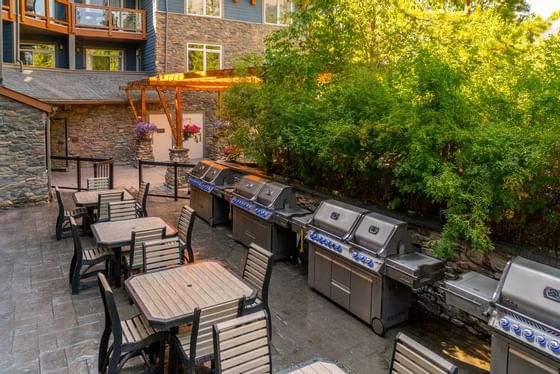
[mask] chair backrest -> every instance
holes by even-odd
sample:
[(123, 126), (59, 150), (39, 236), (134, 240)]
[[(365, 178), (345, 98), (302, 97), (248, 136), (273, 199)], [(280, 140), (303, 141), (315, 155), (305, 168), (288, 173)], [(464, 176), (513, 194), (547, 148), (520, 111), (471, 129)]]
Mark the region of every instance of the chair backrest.
[(122, 330), (119, 316), (113, 292), (104, 274), (100, 272), (97, 275), (99, 287), (104, 307), (105, 315), (105, 331), (109, 327), (112, 332), (113, 338), (113, 346), (120, 356), (120, 352), (122, 344)]
[(189, 357), (193, 360), (210, 359), (214, 354), (213, 331), (213, 325), (237, 318), (239, 316), (244, 304), (244, 298), (242, 299), (236, 299), (226, 302), (201, 309), (196, 308), (193, 323), (191, 337)]
[(76, 263), (81, 263), (83, 258), (82, 247), (80, 236), (79, 228), (76, 222), (74, 217), (69, 217), (69, 223), (70, 221), (72, 235), (74, 246), (74, 254), (76, 261)]
[(390, 373), (395, 373), (414, 374), (418, 373), (441, 374), (454, 374), (458, 373), (457, 367), (451, 363), (417, 342), (403, 333), (399, 333), (396, 337), (391, 366)]
[(192, 234), (195, 218), (196, 217), (195, 210), (189, 206), (184, 205), (181, 210), (177, 226), (177, 234), (179, 238), (184, 244), (188, 252), (189, 256), (189, 262), (194, 262), (192, 247)]
[(129, 255), (129, 268), (134, 269), (142, 268), (143, 264), (143, 243), (147, 241), (160, 240), (165, 237), (165, 227), (160, 227), (162, 228), (157, 228), (145, 230), (133, 231), (131, 235), (131, 243)]
[(98, 196), (97, 217), (97, 221), (109, 221), (109, 202), (123, 201), (124, 192), (120, 192), (111, 192), (100, 194)]
[(55, 194), (58, 206), (59, 213), (58, 211), (59, 216), (63, 216), (64, 214), (64, 209), (65, 211), (64, 205), (59, 188), (56, 186), (54, 187), (55, 191)]
[(107, 160), (109, 161), (97, 162), (93, 164), (94, 176), (95, 178), (104, 177), (108, 178), (109, 184), (109, 188), (112, 189), (113, 187), (113, 160)]
[(134, 200), (123, 200), (121, 201), (109, 202), (109, 221), (119, 221), (133, 219), (137, 218), (137, 214), (135, 202)]
[(143, 181), (140, 184), (138, 192), (135, 199), (137, 204), (143, 207), (144, 208), (146, 203), (150, 185), (150, 183), (147, 183)]
[(90, 191), (102, 190), (106, 190), (109, 189), (109, 178), (107, 177), (96, 177), (90, 178), (92, 177), (88, 178), (87, 179), (87, 189)]
[(228, 321), (214, 325), (213, 329), (214, 341), (214, 360), (216, 367), (218, 373), (272, 373), (271, 357), (270, 348), (268, 337), (268, 328), (266, 311), (260, 311)]
[(242, 279), (257, 290), (257, 297), (262, 300), (265, 305), (268, 301), (268, 291), (272, 269), (273, 261), (273, 254), (261, 247), (253, 243), (251, 243), (249, 247), (243, 272)]
[(158, 240), (146, 241), (142, 243), (143, 267), (143, 272), (148, 272), (155, 271), (170, 267), (178, 266), (182, 264), (180, 250), (180, 244), (178, 239), (175, 236), (174, 238), (170, 238)]

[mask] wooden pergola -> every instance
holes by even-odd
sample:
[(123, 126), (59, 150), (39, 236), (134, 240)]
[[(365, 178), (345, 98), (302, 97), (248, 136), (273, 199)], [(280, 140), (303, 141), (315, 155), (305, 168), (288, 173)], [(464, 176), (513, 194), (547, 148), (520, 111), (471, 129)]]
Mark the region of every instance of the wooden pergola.
[[(126, 85), (119, 88), (126, 92), (131, 109), (135, 120), (146, 120), (147, 111), (146, 106), (146, 91), (156, 91), (158, 95), (159, 101), (170, 125), (175, 142), (176, 148), (182, 148), (182, 106), (181, 93), (184, 91), (197, 91), (216, 92), (220, 94), (235, 84), (245, 83), (260, 84), (262, 80), (254, 75), (252, 75), (255, 71), (249, 70), (249, 76), (237, 76), (233, 70), (223, 70), (194, 73), (184, 73), (164, 74), (140, 80), (130, 82)], [(174, 91), (175, 95), (174, 105), (175, 107), (175, 120), (172, 116), (164, 96), (164, 91)], [(139, 91), (141, 108), (139, 116), (132, 96), (132, 91)]]

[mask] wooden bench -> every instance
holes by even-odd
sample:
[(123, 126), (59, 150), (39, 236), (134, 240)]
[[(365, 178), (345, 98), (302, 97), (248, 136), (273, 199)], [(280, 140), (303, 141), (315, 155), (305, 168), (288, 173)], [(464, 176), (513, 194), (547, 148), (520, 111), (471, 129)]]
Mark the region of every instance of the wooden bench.
[(457, 374), (458, 370), (456, 366), (417, 342), (403, 333), (399, 333), (396, 337), (391, 366), (390, 373), (401, 374)]

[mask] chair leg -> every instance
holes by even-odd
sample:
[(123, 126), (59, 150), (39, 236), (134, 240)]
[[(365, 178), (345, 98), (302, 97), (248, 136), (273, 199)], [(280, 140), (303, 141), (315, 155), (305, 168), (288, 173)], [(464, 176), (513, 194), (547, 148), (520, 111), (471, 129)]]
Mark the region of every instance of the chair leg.
[(57, 218), (56, 225), (56, 229), (55, 233), (56, 237), (56, 240), (61, 240), (62, 238), (62, 228), (63, 218), (59, 215)]
[(268, 304), (264, 305), (264, 307), (266, 312), (266, 316), (268, 325), (268, 340), (271, 341), (272, 335), (271, 315), (270, 311)]
[(98, 356), (98, 367), (99, 373), (103, 373), (106, 368), (108, 364), (108, 360), (112, 351), (113, 347), (108, 348), (108, 344), (110, 335), (110, 331), (105, 329), (101, 338)]
[(72, 283), (72, 294), (75, 295), (79, 293), (80, 287), (80, 275), (82, 263), (76, 263), (74, 267), (73, 275), (72, 276), (72, 280), (71, 285)]
[(71, 285), (73, 280), (74, 274), (74, 270), (76, 266), (76, 257), (75, 252), (74, 254), (71, 261), (69, 273), (69, 282)]

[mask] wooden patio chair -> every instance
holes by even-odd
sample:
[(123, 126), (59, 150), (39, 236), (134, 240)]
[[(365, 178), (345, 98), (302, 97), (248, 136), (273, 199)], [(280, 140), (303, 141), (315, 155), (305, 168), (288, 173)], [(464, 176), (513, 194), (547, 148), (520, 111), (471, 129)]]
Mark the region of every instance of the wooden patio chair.
[(194, 366), (199, 365), (214, 358), (213, 327), (215, 324), (231, 320), (238, 317), (243, 306), (244, 299), (238, 299), (201, 309), (195, 308), (191, 332), (180, 333), (172, 337), (170, 343), (170, 373), (194, 373)]
[(93, 163), (94, 178), (99, 178), (104, 177), (108, 179), (108, 188), (111, 189), (113, 188), (113, 160), (107, 160), (109, 161), (97, 162)]
[(147, 207), (147, 200), (149, 191), (150, 183), (147, 183), (143, 181), (140, 184), (139, 190), (137, 194), (135, 199), (137, 212), (139, 217), (146, 217), (148, 216)]
[[(168, 335), (167, 331), (159, 331), (150, 327), (143, 315), (138, 315), (126, 320), (120, 320), (113, 293), (105, 276), (99, 272), (98, 277), (99, 287), (105, 311), (105, 327), (100, 341), (98, 361), (98, 369), (100, 373), (118, 373), (129, 359), (136, 356), (141, 356), (151, 372), (154, 371), (163, 372), (165, 345)], [(159, 359), (157, 363), (157, 367), (154, 367), (154, 361), (148, 357), (151, 352), (158, 352)], [(111, 346), (109, 343), (111, 336), (113, 337)]]
[(136, 204), (134, 200), (123, 200), (119, 201), (109, 202), (109, 207), (108, 211), (109, 217), (109, 221), (117, 221), (128, 220), (137, 218)]
[(71, 209), (66, 209), (63, 202), (59, 188), (55, 186), (55, 194), (58, 206), (58, 214), (56, 224), (55, 232), (56, 240), (60, 240), (64, 237), (66, 233), (70, 234), (71, 229), (69, 219), (70, 217), (79, 218), (87, 217), (88, 213), (86, 208), (78, 207)]
[(109, 221), (109, 203), (112, 202), (123, 201), (124, 192), (120, 192), (109, 192), (98, 195), (97, 216), (95, 221), (99, 222)]
[(145, 230), (133, 231), (131, 237), (131, 244), (128, 258), (127, 262), (125, 266), (127, 270), (127, 278), (133, 273), (143, 269), (143, 243), (147, 241), (160, 240), (165, 237), (165, 226), (160, 228), (149, 229)]
[(192, 234), (194, 223), (196, 217), (195, 210), (189, 206), (184, 205), (181, 210), (177, 226), (177, 235), (180, 241), (181, 247), (181, 255), (184, 256), (184, 252), (187, 251), (187, 259), (188, 263), (194, 263), (194, 255), (192, 247)]
[(458, 374), (458, 368), (454, 365), (406, 335), (401, 332), (397, 334), (391, 364), (390, 373), (401, 374), (431, 373), (432, 374)]
[[(71, 262), (69, 274), (69, 282), (72, 288), (72, 294), (78, 294), (80, 290), (80, 286), (81, 280), (96, 275), (98, 272), (103, 271), (109, 275), (110, 263), (115, 260), (115, 255), (112, 249), (106, 248), (99, 248), (83, 249), (81, 242), (79, 230), (74, 218), (73, 216), (69, 218), (74, 244), (74, 254)], [(105, 269), (89, 271), (92, 267), (105, 262)], [(82, 271), (82, 267), (86, 267), (84, 271)]]
[(175, 237), (174, 238), (170, 238), (158, 240), (146, 241), (142, 242), (142, 268), (144, 273), (162, 270), (166, 268), (174, 267), (182, 265), (183, 261), (181, 257), (180, 246), (179, 240)]
[(214, 353), (215, 357), (215, 372), (220, 373), (272, 373), (271, 355), (269, 341), (269, 332), (268, 319), (265, 310), (254, 313), (214, 325), (213, 330)]
[[(253, 303), (244, 307), (243, 314), (253, 313), (260, 310), (265, 310), (270, 320), (270, 311), (268, 303), (268, 295), (273, 263), (273, 254), (252, 242), (249, 247), (243, 271), (242, 278), (245, 282), (257, 290), (257, 298)], [(269, 326), (271, 332), (271, 322), (269, 319)]]
[(88, 178), (87, 179), (87, 190), (90, 191), (106, 190), (110, 189), (109, 186), (109, 178), (107, 177), (97, 177), (90, 178), (92, 177)]

